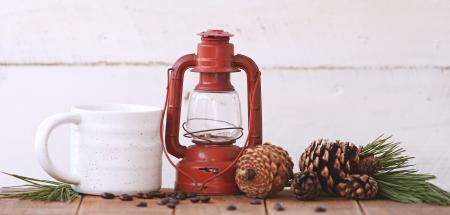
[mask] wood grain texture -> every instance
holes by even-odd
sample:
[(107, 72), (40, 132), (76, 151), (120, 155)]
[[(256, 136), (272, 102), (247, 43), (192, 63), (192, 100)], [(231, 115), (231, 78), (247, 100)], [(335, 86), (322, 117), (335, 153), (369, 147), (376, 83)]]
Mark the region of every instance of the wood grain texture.
[(78, 198), (70, 203), (52, 202), (47, 202), (26, 200), (12, 199), (0, 199), (0, 215), (36, 215), (40, 214), (45, 215), (72, 215), (76, 214), (78, 208), (79, 208), (82, 198)]
[[(188, 200), (181, 201), (175, 210), (157, 204), (160, 199), (155, 199), (145, 200), (136, 198), (130, 202), (122, 201), (117, 198), (109, 200), (94, 196), (83, 196), (83, 198), (79, 198), (70, 203), (48, 202), (33, 201), (13, 199), (0, 199), (0, 215), (25, 215), (29, 214), (58, 215), (73, 215), (77, 214), (81, 215), (100, 214), (117, 215), (148, 214), (177, 215), (212, 215), (231, 214), (235, 215), (244, 214), (276, 215), (305, 214), (362, 215), (385, 215), (400, 214), (417, 215), (421, 214), (432, 215), (446, 215), (450, 214), (450, 207), (438, 206), (426, 204), (406, 204), (385, 200), (358, 201), (334, 198), (326, 198), (313, 201), (304, 201), (296, 200), (287, 189), (278, 195), (268, 199), (260, 205), (253, 205), (249, 204), (250, 199), (242, 195), (236, 196), (212, 196), (210, 203), (192, 203)], [(281, 212), (274, 210), (274, 206), (278, 201), (286, 207), (285, 211)], [(233, 211), (229, 211), (225, 208), (231, 204), (237, 205), (237, 209)], [(148, 207), (139, 208), (135, 205), (142, 201), (146, 202)], [(318, 207), (324, 207), (327, 211), (319, 213), (314, 210)], [(171, 191), (166, 189), (165, 192)]]
[(370, 201), (359, 201), (362, 209), (365, 215), (390, 215), (397, 214), (420, 215), (450, 215), (450, 206), (441, 206), (426, 204), (408, 204), (390, 201), (388, 200), (372, 200)]
[[(118, 198), (110, 199), (104, 199), (100, 197), (96, 196), (84, 196), (83, 201), (78, 211), (77, 215), (89, 215), (102, 214), (115, 215), (146, 214), (154, 214), (169, 215), (173, 214), (174, 209), (170, 209), (165, 206), (158, 205), (159, 200), (158, 198), (150, 199), (143, 199), (133, 198), (133, 201), (122, 201)], [(136, 205), (141, 202), (147, 202), (147, 207), (136, 207)], [(166, 189), (162, 188), (161, 192), (168, 193), (174, 191), (171, 189)]]
[[(78, 212), (79, 215), (93, 215), (100, 214), (117, 215), (148, 214), (153, 214), (170, 215), (173, 213), (173, 209), (158, 205), (159, 199), (149, 199), (147, 200), (134, 198), (133, 201), (122, 201), (117, 198), (109, 200), (104, 199), (100, 197), (94, 196), (85, 196)], [(148, 206), (146, 207), (136, 207), (136, 205), (141, 202), (146, 202)]]
[[(231, 214), (235, 215), (240, 214), (265, 214), (265, 209), (263, 200), (261, 205), (253, 205), (249, 203), (251, 199), (241, 195), (239, 196), (213, 196), (210, 203), (192, 203), (189, 201), (182, 201), (177, 207), (175, 211), (175, 215), (210, 215)], [(238, 209), (231, 211), (227, 210), (227, 206), (231, 204), (235, 205)]]
[[(310, 214), (318, 214), (315, 210), (318, 207), (322, 207), (326, 209), (326, 211), (319, 214), (345, 215), (362, 215), (360, 208), (357, 202), (353, 200), (349, 200), (337, 198), (331, 199), (331, 198), (315, 200), (316, 201), (303, 201), (297, 200), (289, 190), (285, 190), (273, 198), (267, 199), (266, 202), (266, 207), (269, 215), (281, 214), (286, 215)], [(275, 210), (274, 205), (278, 202), (285, 206), (285, 210), (281, 212)]]

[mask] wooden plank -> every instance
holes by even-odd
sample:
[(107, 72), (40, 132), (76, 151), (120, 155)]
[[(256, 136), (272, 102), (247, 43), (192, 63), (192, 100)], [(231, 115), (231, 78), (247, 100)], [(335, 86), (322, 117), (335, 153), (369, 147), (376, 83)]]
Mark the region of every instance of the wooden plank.
[(363, 211), (367, 215), (384, 215), (401, 214), (416, 215), (414, 214), (421, 215), (425, 214), (432, 215), (450, 215), (450, 207), (446, 206), (441, 206), (426, 204), (408, 204), (402, 203), (386, 200), (368, 200), (366, 201), (359, 201)]
[[(154, 63), (164, 61), (170, 64), (179, 56), (194, 51), (199, 38), (194, 35), (210, 26), (224, 29), (237, 35), (230, 40), (235, 43), (236, 51), (253, 57), (260, 67), (282, 66), (331, 65), (448, 65), (450, 37), (450, 4), (446, 1), (377, 0), (373, 1), (349, 0), (344, 4), (340, 1), (329, 1), (303, 0), (299, 1), (285, 0), (272, 1), (268, 0), (256, 1), (177, 1), (175, 6), (173, 1), (158, 1), (156, 6), (154, 2), (144, 1), (106, 0), (84, 1), (81, 5), (79, 0), (42, 0), (37, 4), (20, 4), (15, 1), (1, 1), (0, 14), (1, 19), (0, 38), (1, 43), (0, 62), (59, 62), (136, 61)], [(198, 13), (189, 13), (189, 12), (202, 10)], [(387, 130), (386, 125), (379, 130)], [(327, 89), (328, 85), (319, 85)], [(213, 20), (204, 17), (214, 17)]]
[[(265, 208), (263, 200), (260, 205), (253, 205), (249, 203), (251, 199), (246, 197), (242, 195), (234, 195), (232, 196), (211, 196), (211, 201), (208, 203), (192, 203), (188, 200), (182, 201), (177, 207), (175, 211), (175, 215), (210, 215), (231, 214), (235, 215), (240, 214), (265, 214)], [(235, 205), (238, 209), (231, 211), (226, 208), (231, 204)]]
[[(242, 195), (236, 196), (212, 196), (210, 203), (192, 203), (188, 200), (181, 201), (175, 210), (170, 209), (165, 206), (158, 205), (159, 199), (155, 199), (145, 200), (136, 198), (130, 202), (122, 201), (117, 198), (111, 200), (107, 200), (96, 196), (86, 196), (77, 199), (70, 203), (50, 202), (33, 201), (13, 199), (0, 199), (0, 215), (13, 215), (36, 214), (54, 215), (95, 214), (123, 214), (127, 215), (132, 214), (201, 215), (236, 214), (281, 214), (285, 215), (294, 214), (318, 214), (315, 210), (318, 207), (322, 207), (327, 210), (320, 214), (347, 215), (377, 215), (408, 214), (412, 215), (419, 214), (445, 215), (450, 214), (450, 207), (440, 206), (425, 204), (407, 204), (384, 200), (357, 201), (337, 198), (325, 198), (313, 201), (298, 201), (287, 189), (276, 196), (268, 199), (260, 205), (249, 205), (250, 199)], [(274, 205), (278, 202), (282, 203), (286, 209), (282, 213), (274, 210)], [(141, 208), (135, 207), (141, 201), (146, 202), (148, 207)], [(231, 204), (236, 205), (238, 210), (228, 211), (227, 206)], [(164, 192), (170, 192), (171, 190), (164, 189)]]
[[(141, 199), (135, 198), (131, 201), (122, 201), (117, 197), (113, 199), (104, 199), (98, 196), (90, 196), (88, 195), (84, 197), (78, 212), (79, 215), (111, 214), (118, 215), (125, 214), (123, 215), (138, 214), (150, 214), (173, 215), (173, 209), (168, 208), (164, 206), (158, 205), (160, 198), (146, 199)], [(147, 207), (136, 207), (136, 205), (141, 202), (147, 202)], [(167, 193), (172, 192), (172, 189), (162, 189), (161, 192)]]
[[(171, 215), (173, 212), (173, 210), (166, 207), (158, 205), (159, 199), (139, 199), (135, 198), (131, 201), (122, 201), (117, 198), (108, 200), (97, 196), (85, 196), (79, 210), (78, 214), (81, 215), (109, 214), (119, 215), (144, 214), (162, 214)], [(147, 207), (136, 207), (136, 205), (141, 202), (147, 202)]]
[[(285, 190), (280, 193), (274, 197), (266, 200), (266, 204), (267, 210), (269, 215), (273, 214), (294, 215), (298, 215), (301, 211), (301, 214), (317, 214), (316, 208), (321, 207), (325, 208), (327, 210), (319, 214), (347, 215), (361, 215), (362, 213), (357, 202), (356, 201), (338, 198), (325, 198), (312, 201), (303, 201), (297, 200), (289, 190)], [(285, 209), (282, 213), (274, 209), (274, 205), (278, 202), (285, 206)]]
[(22, 215), (31, 214), (36, 215), (34, 214), (53, 215), (75, 215), (80, 204), (82, 198), (78, 198), (70, 203), (52, 202), (47, 202), (26, 200), (12, 199), (0, 199), (0, 215)]

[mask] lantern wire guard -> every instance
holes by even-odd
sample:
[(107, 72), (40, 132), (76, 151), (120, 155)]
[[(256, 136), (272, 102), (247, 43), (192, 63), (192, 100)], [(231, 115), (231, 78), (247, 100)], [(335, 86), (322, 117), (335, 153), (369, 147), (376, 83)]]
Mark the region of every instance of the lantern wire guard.
[[(217, 174), (210, 177), (201, 182), (199, 182), (193, 177), (184, 171), (177, 167), (177, 166), (172, 160), (166, 149), (163, 134), (163, 127), (165, 115), (167, 110), (168, 98), (169, 95), (170, 73), (174, 69), (170, 68), (167, 71), (167, 79), (166, 94), (164, 106), (160, 122), (160, 140), (165, 156), (169, 162), (175, 169), (188, 178), (193, 182), (199, 191), (203, 190), (207, 183), (220, 176), (226, 172), (235, 165), (237, 161), (241, 156), (244, 150), (248, 147), (249, 141), (249, 135), (247, 135), (245, 142), (238, 155), (231, 164)], [(205, 130), (190, 132), (185, 128), (185, 122), (182, 127), (187, 132), (182, 136), (189, 137), (195, 137), (206, 141), (210, 141), (203, 138), (196, 137), (196, 133), (215, 130), (234, 129), (238, 129), (241, 131), (241, 135), (233, 140), (235, 140), (243, 136), (243, 127), (234, 127), (234, 126), (226, 128), (215, 129), (209, 130)], [(256, 76), (256, 83), (251, 91), (250, 98), (250, 102), (249, 106), (253, 106), (255, 98), (256, 90), (260, 82), (260, 72), (258, 72)], [(249, 121), (249, 134), (252, 133), (253, 126), (250, 125), (253, 123), (253, 116), (252, 112), (249, 112), (248, 123)]]
[[(239, 136), (226, 142), (225, 144), (232, 143), (243, 136), (243, 129), (242, 127), (238, 127), (229, 122), (221, 120), (210, 119), (204, 118), (192, 118), (187, 120), (206, 120), (210, 121), (221, 122), (230, 125), (230, 127), (226, 127), (214, 129), (209, 129), (194, 131), (189, 131), (186, 126), (187, 122), (187, 121), (182, 124), (182, 128), (186, 133), (182, 135), (187, 138), (196, 138), (206, 142), (204, 143), (214, 143), (214, 141), (212, 141), (203, 136), (196, 134), (213, 131), (235, 130), (239, 130), (240, 133)], [(224, 144), (219, 142), (218, 144)]]

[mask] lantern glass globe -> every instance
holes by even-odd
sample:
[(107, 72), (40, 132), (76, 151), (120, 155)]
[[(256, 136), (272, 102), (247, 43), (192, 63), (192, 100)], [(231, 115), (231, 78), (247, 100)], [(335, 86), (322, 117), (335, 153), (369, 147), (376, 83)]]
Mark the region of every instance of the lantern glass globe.
[(226, 91), (222, 92), (212, 91), (204, 91), (194, 90), (190, 95), (188, 107), (187, 120), (185, 124), (185, 129), (190, 137), (192, 137), (194, 143), (207, 144), (228, 144), (232, 143), (242, 135), (242, 129), (241, 108), (239, 94), (235, 91)]

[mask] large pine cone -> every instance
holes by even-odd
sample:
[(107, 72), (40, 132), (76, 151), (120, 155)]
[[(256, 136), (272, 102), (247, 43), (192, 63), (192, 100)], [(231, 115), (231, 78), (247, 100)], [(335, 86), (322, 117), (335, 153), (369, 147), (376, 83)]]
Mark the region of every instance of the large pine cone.
[(355, 174), (347, 177), (344, 182), (339, 183), (337, 186), (338, 191), (340, 195), (340, 196), (349, 198), (358, 199), (369, 199), (375, 197), (378, 191), (378, 189), (377, 182), (371, 177), (367, 175), (363, 175)]
[(314, 199), (320, 195), (322, 189), (317, 175), (315, 172), (305, 172), (301, 173), (298, 173), (294, 175), (291, 186), (291, 191), (296, 195), (297, 199), (304, 200), (310, 200)]
[(320, 139), (311, 143), (310, 145), (301, 156), (299, 164), (301, 172), (302, 171), (316, 172), (323, 189), (330, 194), (338, 194), (336, 187), (337, 184), (343, 182), (345, 178), (351, 174), (358, 173), (358, 169), (360, 149), (352, 143), (347, 142), (333, 141), (333, 142), (326, 139)]
[(263, 198), (283, 190), (293, 175), (293, 163), (287, 151), (283, 150), (282, 148), (265, 142), (263, 145), (259, 145), (245, 149), (244, 153), (239, 159), (237, 163), (237, 167), (235, 179), (239, 189), (245, 193), (248, 197), (257, 198)]

